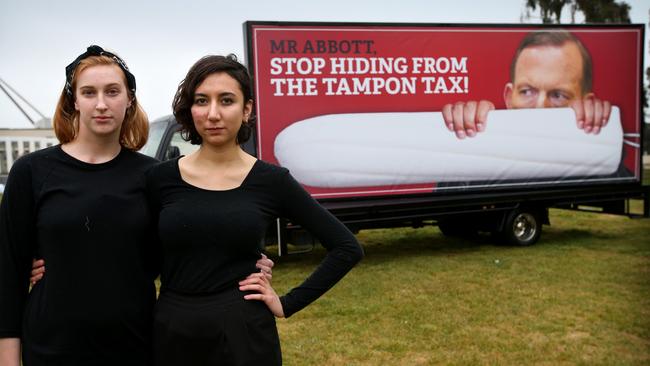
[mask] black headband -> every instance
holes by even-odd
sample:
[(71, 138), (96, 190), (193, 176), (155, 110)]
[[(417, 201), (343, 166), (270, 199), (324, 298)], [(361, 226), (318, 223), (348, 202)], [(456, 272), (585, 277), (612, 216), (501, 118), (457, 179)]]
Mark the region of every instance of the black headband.
[(73, 95), (72, 86), (72, 81), (75, 69), (82, 60), (92, 56), (105, 56), (111, 58), (122, 70), (125, 73), (128, 87), (135, 96), (136, 82), (134, 75), (129, 70), (124, 61), (116, 55), (103, 49), (100, 46), (92, 45), (87, 48), (87, 51), (80, 55), (70, 64), (66, 68), (66, 81), (65, 90), (68, 95)]

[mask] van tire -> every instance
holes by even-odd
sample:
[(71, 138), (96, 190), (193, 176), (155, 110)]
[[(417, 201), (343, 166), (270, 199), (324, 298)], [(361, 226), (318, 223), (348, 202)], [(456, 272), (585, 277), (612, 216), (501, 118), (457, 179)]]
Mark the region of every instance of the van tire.
[(516, 246), (529, 246), (535, 244), (540, 238), (542, 231), (542, 222), (541, 215), (536, 211), (532, 209), (519, 208), (513, 210), (506, 216), (503, 228), (501, 234), (503, 238), (508, 244)]

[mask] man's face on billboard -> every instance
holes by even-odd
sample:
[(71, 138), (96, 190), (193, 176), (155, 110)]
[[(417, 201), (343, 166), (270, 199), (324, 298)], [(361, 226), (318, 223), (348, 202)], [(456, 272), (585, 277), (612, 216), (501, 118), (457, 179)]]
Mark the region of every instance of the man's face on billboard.
[(514, 80), (506, 85), (504, 92), (504, 97), (507, 109), (530, 108), (567, 107), (572, 101), (583, 97), (581, 85), (583, 70), (582, 57), (578, 48), (573, 42), (566, 42), (561, 46), (535, 46), (524, 49), (520, 54), (515, 67)]

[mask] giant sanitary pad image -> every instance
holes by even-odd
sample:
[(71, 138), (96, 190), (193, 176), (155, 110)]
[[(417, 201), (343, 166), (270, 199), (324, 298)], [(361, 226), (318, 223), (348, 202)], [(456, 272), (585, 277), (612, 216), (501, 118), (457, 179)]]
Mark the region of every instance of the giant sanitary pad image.
[(446, 128), (440, 112), (354, 113), (322, 115), (293, 123), (280, 132), (275, 139), (274, 152), (279, 163), (290, 170), (292, 174), (300, 183), (308, 186), (326, 188), (383, 186), (465, 181), (498, 181), (515, 179), (530, 180), (614, 175), (621, 162), (623, 136), (619, 108), (613, 107), (609, 122), (598, 135), (588, 134), (576, 126), (574, 111), (569, 108), (502, 110), (490, 111), (487, 129), (475, 137), (460, 140)]

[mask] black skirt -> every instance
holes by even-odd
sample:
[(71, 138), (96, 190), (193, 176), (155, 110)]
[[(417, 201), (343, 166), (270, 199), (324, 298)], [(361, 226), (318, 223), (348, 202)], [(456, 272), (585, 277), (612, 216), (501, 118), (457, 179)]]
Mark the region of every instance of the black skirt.
[(154, 362), (155, 366), (202, 365), (282, 365), (280, 344), (274, 316), (263, 302), (254, 300), (244, 300), (245, 293), (235, 288), (217, 294), (203, 295), (187, 295), (169, 291), (162, 292), (159, 297), (154, 314), (153, 342)]

